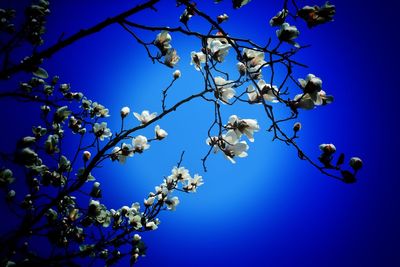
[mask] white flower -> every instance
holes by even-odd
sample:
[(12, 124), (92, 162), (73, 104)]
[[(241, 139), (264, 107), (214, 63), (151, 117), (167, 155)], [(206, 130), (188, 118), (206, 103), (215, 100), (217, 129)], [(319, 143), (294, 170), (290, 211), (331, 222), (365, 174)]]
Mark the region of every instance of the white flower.
[(138, 136), (132, 140), (132, 142), (134, 149), (135, 152), (141, 153), (145, 150), (147, 150), (150, 146), (147, 142), (147, 138), (144, 136), (140, 135)]
[(222, 136), (222, 140), (217, 137), (208, 138), (206, 142), (210, 145), (214, 147), (214, 153), (217, 153), (219, 149), (220, 150), (224, 153), (224, 157), (231, 161), (232, 163), (236, 163), (236, 162), (233, 157), (245, 157), (248, 155), (246, 151), (247, 151), (249, 147), (246, 142), (247, 141), (240, 141), (239, 143), (239, 140), (234, 130), (229, 130), (226, 134)]
[[(247, 92), (250, 103), (262, 103), (261, 96), (266, 100), (264, 101), (269, 101), (275, 103), (279, 101), (276, 99), (279, 93), (279, 91), (277, 87), (276, 86), (272, 86), (272, 88), (270, 84), (265, 83), (265, 81), (261, 79), (257, 83), (258, 88), (254, 88), (252, 84), (250, 84), (247, 88)], [(261, 93), (260, 92), (261, 89)]]
[(308, 110), (312, 109), (317, 105), (324, 105), (332, 103), (334, 99), (332, 95), (326, 95), (325, 91), (321, 90), (322, 91), (317, 92), (313, 101), (311, 95), (307, 93), (301, 94), (296, 95), (294, 99), (296, 103), (295, 105), (296, 107)]
[(258, 132), (260, 128), (258, 124), (257, 120), (251, 119), (241, 119), (235, 115), (231, 115), (227, 127), (229, 129), (235, 130), (234, 131), (236, 135), (239, 140), (243, 133), (247, 136), (250, 142), (254, 142), (254, 136), (253, 138), (254, 132)]
[(299, 46), (295, 41), (294, 43), (294, 39), (296, 39), (300, 33), (296, 27), (297, 26), (292, 26), (288, 23), (283, 23), (280, 29), (276, 31), (276, 34), (280, 41), (283, 41), (292, 44), (296, 47), (300, 47)]
[(221, 42), (221, 39), (217, 38), (213, 39), (209, 38), (207, 41), (207, 47), (211, 53), (212, 58), (218, 61), (219, 62), (223, 62), (228, 53), (230, 48), (231, 48), (231, 45), (227, 43), (223, 43), (223, 39)]
[(128, 107), (123, 107), (120, 112), (121, 117), (124, 118), (130, 113), (130, 108)]
[(108, 138), (112, 136), (111, 130), (108, 128), (107, 127), (107, 123), (105, 122), (100, 123), (102, 124), (96, 123), (94, 124), (93, 129), (94, 134), (102, 141), (105, 139), (103, 138)]
[(170, 199), (167, 199), (165, 202), (167, 206), (167, 209), (170, 210), (175, 211), (176, 209), (176, 207), (180, 202), (177, 196), (174, 197)]
[(165, 138), (168, 134), (165, 130), (161, 129), (159, 125), (156, 125), (155, 128), (155, 133), (156, 139), (161, 140)]
[(173, 47), (170, 44), (172, 38), (168, 31), (163, 31), (157, 35), (155, 40), (154, 43), (161, 51), (164, 54)]
[(202, 52), (198, 52), (192, 51), (191, 54), (191, 65), (194, 65), (196, 70), (199, 71), (201, 70), (201, 64), (206, 62), (206, 55)]
[(175, 70), (173, 73), (173, 78), (176, 79), (177, 79), (181, 77), (181, 73), (180, 70)]
[(146, 228), (153, 230), (157, 229), (158, 227), (154, 221), (151, 221), (146, 223)]
[(144, 205), (148, 207), (154, 204), (155, 198), (156, 197), (152, 196), (147, 199), (144, 199)]
[(179, 62), (180, 58), (177, 54), (177, 51), (174, 49), (169, 49), (164, 58), (164, 63), (168, 66), (172, 68)]
[(247, 72), (250, 77), (254, 79), (258, 79), (262, 78), (262, 74), (261, 69), (264, 67), (268, 66), (268, 65), (264, 59), (265, 55), (264, 52), (253, 49), (244, 48), (243, 51), (243, 59), (245, 60), (245, 64), (247, 68)]
[(121, 149), (119, 153), (118, 160), (121, 164), (124, 164), (126, 161), (127, 157), (132, 157), (134, 153), (133, 148), (132, 150), (132, 145), (124, 143), (123, 142)]
[(171, 172), (172, 172), (172, 175), (171, 175), (174, 180), (181, 181), (188, 180), (190, 177), (189, 170), (183, 167), (174, 167)]
[(238, 142), (240, 141), (237, 137), (236, 133), (232, 130), (229, 130), (223, 137), (224, 143), (224, 147), (221, 149), (224, 154), (225, 157), (233, 163), (237, 163), (236, 162), (233, 157), (245, 157), (248, 155), (246, 151), (247, 151), (249, 147), (245, 141)]
[(271, 18), (270, 22), (269, 22), (271, 26), (279, 26), (283, 24), (284, 23), (287, 16), (289, 14), (287, 9), (284, 9), (280, 11), (272, 18)]
[(219, 99), (224, 103), (229, 103), (229, 100), (235, 96), (236, 92), (232, 87), (233, 83), (233, 81), (227, 80), (219, 76), (214, 78), (214, 81), (216, 85), (216, 89), (215, 93), (217, 98)]
[(195, 174), (193, 178), (189, 178), (186, 185), (182, 188), (186, 191), (196, 192), (196, 189), (200, 186), (204, 184), (202, 176)]
[(266, 64), (266, 61), (264, 60), (265, 56), (264, 52), (254, 49), (244, 48), (243, 51), (243, 56), (246, 61), (246, 64), (249, 68), (258, 66), (261, 67), (261, 66)]
[(141, 123), (142, 124), (146, 124), (150, 121), (154, 119), (157, 115), (157, 113), (155, 112), (150, 114), (148, 110), (143, 110), (141, 114), (139, 114), (135, 112), (133, 114)]

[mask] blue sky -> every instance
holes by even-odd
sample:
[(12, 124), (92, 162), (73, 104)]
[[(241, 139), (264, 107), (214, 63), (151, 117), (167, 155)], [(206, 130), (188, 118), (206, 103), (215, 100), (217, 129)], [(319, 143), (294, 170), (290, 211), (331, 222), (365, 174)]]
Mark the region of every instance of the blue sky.
[[(162, 213), (160, 229), (142, 236), (149, 247), (148, 256), (139, 260), (138, 266), (271, 266), (275, 267), (336, 266), (400, 266), (400, 184), (397, 164), (400, 145), (398, 136), (397, 88), (400, 81), (397, 72), (398, 57), (395, 11), (398, 7), (394, 1), (349, 1), (339, 0), (331, 2), (337, 6), (337, 14), (334, 22), (310, 30), (300, 21), (296, 22), (301, 32), (298, 42), (312, 46), (296, 55), (297, 60), (308, 65), (308, 69), (297, 68), (293, 70), (300, 79), (311, 72), (322, 78), (324, 90), (336, 97), (332, 105), (301, 113), (299, 121), (304, 125), (298, 143), (316, 159), (320, 143), (334, 143), (339, 151), (351, 156), (360, 156), (366, 164), (359, 175), (359, 183), (347, 185), (325, 177), (309, 165), (299, 160), (294, 150), (278, 142), (271, 142), (272, 136), (265, 131), (268, 125), (259, 106), (222, 107), (225, 120), (232, 114), (259, 120), (261, 128), (249, 150), (249, 156), (232, 165), (219, 154), (211, 156), (208, 162), (208, 173), (203, 172), (200, 160), (209, 149), (205, 144), (208, 126), (213, 119), (213, 106), (200, 100), (183, 107), (159, 123), (169, 134), (165, 141), (154, 143), (148, 152), (134, 157), (125, 165), (107, 163), (95, 174), (104, 187), (104, 203), (111, 208), (142, 200), (167, 175), (178, 160), (182, 150), (186, 151), (183, 163), (193, 173), (201, 173), (206, 184), (193, 195), (179, 195), (181, 202), (176, 211)], [(111, 114), (109, 125), (118, 130), (120, 107), (127, 106), (137, 112), (145, 109), (160, 112), (161, 92), (170, 82), (172, 70), (160, 65), (153, 65), (133, 38), (119, 27), (112, 26), (63, 50), (44, 64), (49, 73), (58, 75), (77, 89), (108, 107)], [(67, 35), (135, 5), (124, 1), (75, 1), (54, 2), (48, 25), (48, 45), (63, 32)], [(261, 43), (274, 36), (274, 30), (268, 24), (269, 19), (280, 9), (280, 4), (256, 0), (239, 10), (232, 10), (227, 0), (218, 6), (209, 1), (199, 1), (198, 7), (214, 16), (225, 12), (231, 17), (223, 26), (230, 35), (249, 38)], [(168, 100), (170, 104), (201, 89), (201, 76), (190, 64), (190, 51), (199, 50), (200, 44), (198, 40), (174, 34), (172, 43), (182, 57), (177, 68), (181, 70), (182, 76), (171, 90)], [(175, 9), (173, 1), (163, 0), (157, 7), (159, 12), (150, 11), (134, 16), (132, 20), (148, 24), (175, 26), (181, 10)], [(204, 29), (201, 19), (194, 17), (193, 28)], [(234, 59), (232, 55), (223, 66), (233, 71)], [(151, 42), (156, 33), (144, 33), (140, 35)], [(299, 5), (310, 4), (323, 4), (323, 1), (299, 1)], [(126, 125), (133, 126), (138, 123), (130, 115)], [(141, 134), (152, 134), (152, 128)]]

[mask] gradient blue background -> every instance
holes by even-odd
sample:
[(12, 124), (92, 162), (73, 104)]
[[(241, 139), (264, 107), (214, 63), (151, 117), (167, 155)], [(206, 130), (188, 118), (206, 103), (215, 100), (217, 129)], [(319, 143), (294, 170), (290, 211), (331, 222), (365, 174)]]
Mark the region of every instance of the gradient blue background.
[[(398, 85), (400, 81), (398, 70), (397, 10), (400, 6), (396, 1), (352, 1), (336, 0), (337, 12), (334, 22), (309, 30), (299, 21), (301, 34), (298, 42), (313, 45), (296, 56), (299, 61), (309, 65), (309, 69), (295, 69), (296, 77), (302, 77), (311, 72), (322, 78), (325, 90), (336, 97), (333, 105), (302, 113), (299, 120), (304, 124), (299, 143), (316, 158), (319, 143), (333, 142), (340, 151), (363, 158), (365, 166), (360, 173), (358, 184), (347, 185), (321, 175), (312, 167), (298, 159), (294, 150), (281, 143), (271, 141), (272, 136), (265, 132), (267, 123), (260, 107), (223, 107), (225, 120), (230, 114), (259, 119), (262, 129), (256, 136), (256, 142), (250, 144), (249, 156), (232, 165), (220, 155), (213, 155), (208, 162), (208, 172), (203, 174), (200, 159), (208, 149), (204, 142), (208, 125), (212, 120), (213, 105), (199, 101), (183, 107), (160, 123), (170, 134), (164, 142), (152, 143), (152, 149), (141, 155), (136, 156), (125, 165), (108, 164), (95, 174), (105, 189), (103, 202), (111, 209), (140, 200), (159, 183), (177, 161), (182, 150), (186, 151), (183, 165), (204, 176), (205, 184), (196, 194), (186, 195), (177, 194), (182, 200), (175, 213), (165, 212), (160, 215), (161, 225), (156, 231), (143, 234), (144, 241), (149, 245), (148, 256), (139, 260), (138, 266), (250, 266), (297, 267), (316, 266), (329, 267), (400, 266), (400, 177), (397, 165), (399, 160), (400, 142), (398, 136)], [(119, 126), (119, 109), (128, 104), (133, 112), (147, 109), (160, 112), (161, 90), (169, 84), (172, 71), (164, 66), (153, 65), (133, 38), (117, 26), (111, 26), (100, 33), (82, 40), (64, 50), (45, 63), (46, 69), (52, 74), (57, 74), (90, 97), (111, 109), (110, 125), (116, 130)], [(63, 32), (68, 35), (135, 5), (135, 1), (75, 1), (52, 1), (52, 14), (49, 19), (47, 39), (49, 45)], [(274, 29), (269, 28), (268, 21), (281, 7), (281, 1), (267, 1), (255, 0), (238, 11), (231, 10), (230, 1), (216, 6), (210, 1), (199, 1), (198, 7), (214, 16), (226, 12), (231, 19), (223, 25), (230, 35), (249, 38), (264, 44), (269, 36), (274, 36)], [(188, 39), (183, 36), (173, 35), (173, 45), (182, 57), (177, 67), (182, 71), (182, 77), (171, 90), (168, 100), (170, 104), (201, 89), (201, 76), (190, 64), (190, 51), (199, 50), (200, 44), (197, 39)], [(160, 12), (147, 11), (132, 18), (136, 21), (156, 25), (179, 25), (177, 18), (183, 10), (174, 8), (174, 1), (164, 1), (156, 6)], [(195, 29), (204, 29), (201, 19), (195, 17), (191, 22)], [(157, 33), (141, 33), (143, 38), (150, 41)], [(322, 4), (323, 1), (299, 1), (299, 5), (308, 4)], [(29, 132), (29, 126), (22, 126), (21, 135)], [(136, 125), (136, 121), (130, 116), (128, 126)], [(232, 56), (224, 66), (236, 63)], [(23, 119), (25, 114), (19, 113), (17, 117)], [(152, 129), (142, 133), (152, 135)]]

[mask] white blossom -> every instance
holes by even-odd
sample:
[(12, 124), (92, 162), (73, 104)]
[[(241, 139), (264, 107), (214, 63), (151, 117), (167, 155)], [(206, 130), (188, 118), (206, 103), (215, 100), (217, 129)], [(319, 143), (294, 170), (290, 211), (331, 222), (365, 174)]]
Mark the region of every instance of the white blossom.
[(197, 71), (200, 71), (201, 69), (201, 64), (206, 62), (206, 55), (202, 52), (201, 51), (199, 52), (192, 51), (191, 54), (191, 63), (189, 64), (194, 65), (194, 66)]
[(216, 90), (215, 92), (217, 97), (224, 103), (229, 103), (229, 100), (235, 96), (236, 92), (232, 87), (233, 85), (233, 81), (227, 80), (219, 76), (218, 76), (214, 78), (214, 81), (216, 85)]
[(172, 38), (168, 31), (162, 31), (157, 35), (155, 40), (154, 43), (161, 51), (164, 54), (173, 47), (170, 44)]
[(187, 183), (183, 188), (185, 191), (196, 192), (196, 189), (200, 186), (204, 184), (202, 176), (195, 174), (193, 178), (189, 178), (187, 181)]
[(261, 79), (257, 83), (258, 88), (253, 87), (251, 83), (247, 88), (247, 94), (250, 102), (253, 103), (262, 103), (261, 96), (263, 97), (265, 101), (273, 102), (274, 103), (278, 102), (277, 97), (279, 93), (279, 91), (277, 87), (266, 83), (265, 81)]
[(207, 47), (211, 54), (212, 58), (216, 60), (221, 63), (222, 62), (223, 62), (228, 53), (231, 46), (228, 42), (225, 43), (223, 39), (222, 40), (219, 38), (211, 38), (207, 39)]
[(154, 221), (151, 221), (146, 223), (146, 228), (153, 230), (156, 230), (158, 227)]
[(233, 163), (237, 162), (233, 159), (236, 157), (245, 157), (248, 155), (246, 151), (247, 151), (249, 147), (246, 142), (247, 141), (239, 141), (239, 140), (234, 130), (229, 130), (226, 134), (222, 135), (222, 140), (217, 137), (209, 138), (207, 139), (207, 143), (212, 146), (214, 147), (214, 153), (218, 152), (220, 150), (224, 153), (224, 157), (226, 158)]
[(171, 175), (174, 180), (181, 181), (188, 180), (190, 177), (189, 170), (183, 167), (174, 167), (172, 170), (172, 175)]
[(159, 125), (156, 125), (155, 128), (155, 133), (156, 139), (161, 140), (165, 138), (168, 134), (165, 130), (161, 129)]
[(293, 40), (297, 38), (300, 33), (296, 27), (297, 26), (292, 26), (288, 23), (284, 23), (280, 26), (282, 27), (276, 31), (276, 34), (280, 41), (283, 41), (292, 44), (296, 47), (299, 47), (299, 45)]
[(105, 122), (100, 123), (102, 124), (96, 123), (94, 124), (93, 129), (94, 134), (102, 141), (105, 139), (103, 138), (108, 138), (112, 136), (111, 130), (108, 128), (107, 127), (107, 123)]
[(149, 114), (151, 113), (147, 110), (143, 110), (141, 114), (134, 112), (133, 115), (142, 123), (140, 124), (145, 124), (154, 119), (157, 115), (157, 113), (156, 112)]
[(169, 49), (164, 58), (164, 63), (168, 66), (172, 68), (179, 62), (180, 58), (177, 53), (178, 52), (174, 49)]
[(133, 147), (135, 152), (141, 153), (145, 150), (147, 150), (150, 146), (147, 142), (147, 138), (145, 136), (139, 135), (135, 138), (134, 137), (132, 141)]
[(144, 205), (148, 207), (154, 204), (155, 198), (156, 197), (152, 196), (146, 199), (144, 199)]
[(165, 203), (167, 205), (167, 209), (170, 210), (175, 211), (176, 209), (176, 207), (180, 202), (177, 196), (171, 198), (166, 200)]
[(250, 142), (254, 142), (254, 136), (253, 138), (254, 132), (258, 132), (260, 128), (258, 124), (257, 120), (251, 119), (241, 119), (235, 115), (231, 115), (233, 116), (230, 116), (227, 128), (234, 130), (234, 131), (236, 135), (239, 140), (242, 135), (242, 134), (246, 135)]

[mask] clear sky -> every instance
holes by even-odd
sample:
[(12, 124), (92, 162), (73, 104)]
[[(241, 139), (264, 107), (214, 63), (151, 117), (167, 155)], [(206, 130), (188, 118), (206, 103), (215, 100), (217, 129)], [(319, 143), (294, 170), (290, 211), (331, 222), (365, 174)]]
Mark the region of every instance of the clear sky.
[[(208, 173), (203, 172), (200, 160), (208, 150), (205, 142), (208, 126), (213, 121), (213, 105), (198, 101), (183, 107), (159, 123), (170, 134), (164, 141), (151, 144), (150, 150), (129, 160), (125, 165), (107, 163), (95, 174), (105, 189), (103, 202), (109, 207), (118, 207), (140, 201), (167, 175), (178, 160), (182, 150), (186, 151), (183, 163), (191, 172), (203, 175), (206, 184), (195, 194), (185, 195), (177, 193), (182, 201), (175, 212), (165, 212), (160, 215), (161, 225), (157, 230), (142, 235), (148, 247), (148, 256), (140, 259), (137, 266), (189, 267), (194, 266), (349, 267), (400, 266), (400, 176), (397, 166), (399, 158), (398, 117), (398, 46), (396, 10), (400, 7), (396, 1), (354, 1), (334, 0), (337, 10), (334, 22), (309, 30), (301, 20), (297, 22), (301, 33), (298, 42), (312, 46), (296, 55), (297, 60), (308, 65), (309, 69), (295, 68), (295, 76), (302, 78), (310, 72), (322, 78), (324, 90), (335, 96), (334, 104), (301, 113), (299, 120), (304, 125), (298, 142), (316, 159), (319, 143), (334, 143), (339, 151), (351, 156), (360, 156), (365, 162), (356, 184), (347, 185), (323, 176), (315, 169), (298, 159), (295, 150), (278, 142), (271, 142), (272, 135), (266, 131), (268, 123), (259, 106), (222, 107), (225, 120), (232, 114), (259, 120), (261, 128), (250, 145), (249, 156), (232, 165), (219, 154), (211, 156), (208, 162)], [(100, 102), (110, 109), (110, 126), (119, 129), (119, 109), (125, 105), (138, 113), (145, 109), (161, 113), (161, 91), (170, 83), (173, 70), (163, 66), (152, 64), (143, 48), (119, 26), (112, 26), (63, 50), (43, 65), (52, 74), (56, 74), (92, 99)], [(63, 31), (66, 36), (135, 5), (135, 1), (53, 1), (48, 26), (48, 44), (53, 43)], [(253, 39), (259, 43), (265, 43), (275, 30), (267, 22), (281, 7), (281, 1), (268, 1), (254, 0), (240, 10), (232, 10), (228, 0), (217, 6), (210, 0), (198, 2), (198, 8), (208, 12), (213, 16), (226, 13), (231, 17), (223, 26), (230, 35)], [(200, 41), (179, 35), (173, 35), (172, 43), (182, 58), (177, 67), (183, 74), (171, 91), (168, 100), (169, 104), (202, 89), (201, 76), (190, 64), (190, 52), (201, 47)], [(133, 21), (154, 25), (177, 26), (181, 9), (174, 8), (174, 1), (164, 0), (157, 6), (158, 12), (145, 12), (133, 17)], [(234, 72), (235, 59), (231, 56), (223, 66)], [(194, 17), (192, 21), (193, 28), (204, 30), (201, 19)], [(152, 41), (157, 33), (137, 32), (146, 40)], [(299, 1), (300, 6), (307, 4), (324, 4), (320, 1)], [(136, 120), (130, 115), (126, 126), (136, 126)], [(14, 136), (22, 135), (31, 127), (22, 128)], [(12, 136), (5, 132), (1, 145)], [(151, 135), (153, 131), (151, 127), (142, 133)], [(5, 123), (10, 122), (11, 117), (5, 116)], [(24, 119), (23, 113), (14, 115)]]

